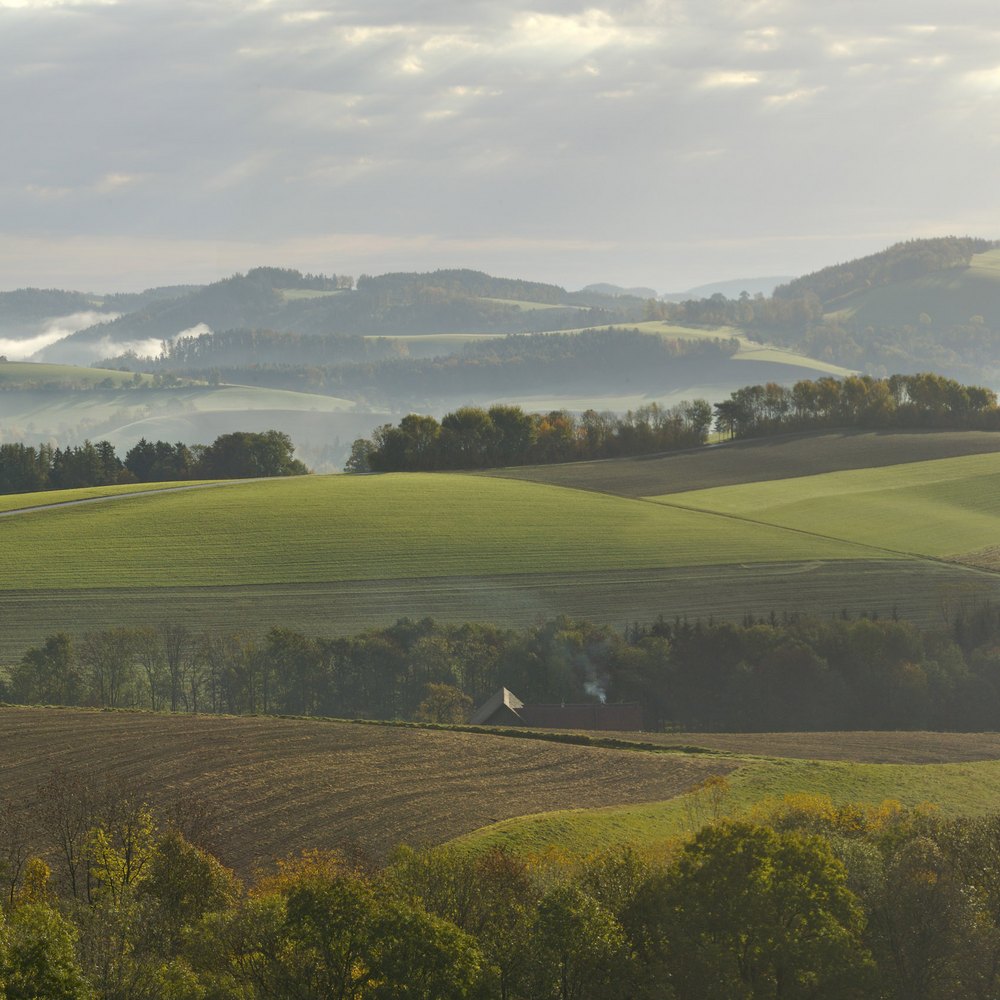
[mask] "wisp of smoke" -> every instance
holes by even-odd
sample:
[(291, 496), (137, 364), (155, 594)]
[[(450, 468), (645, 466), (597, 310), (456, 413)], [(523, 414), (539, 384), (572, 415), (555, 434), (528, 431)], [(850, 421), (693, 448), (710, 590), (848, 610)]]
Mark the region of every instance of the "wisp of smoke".
[(595, 681), (588, 680), (584, 684), (584, 689), (587, 694), (593, 697), (597, 697), (601, 704), (606, 703), (607, 694), (601, 685)]

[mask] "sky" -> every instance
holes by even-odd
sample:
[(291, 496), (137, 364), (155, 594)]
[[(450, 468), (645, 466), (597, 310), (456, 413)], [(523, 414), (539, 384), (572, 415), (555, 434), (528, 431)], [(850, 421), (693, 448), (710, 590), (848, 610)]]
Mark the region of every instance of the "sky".
[(988, 0), (665, 0), (609, 3), (374, 0), (351, 2), (180, 0), (0, 0), (0, 289), (30, 286), (106, 291), (212, 280), (262, 264), (337, 275), (463, 267), (579, 288), (597, 280), (670, 292), (722, 279), (800, 274), (914, 237), (954, 234), (1000, 238), (1000, 7)]

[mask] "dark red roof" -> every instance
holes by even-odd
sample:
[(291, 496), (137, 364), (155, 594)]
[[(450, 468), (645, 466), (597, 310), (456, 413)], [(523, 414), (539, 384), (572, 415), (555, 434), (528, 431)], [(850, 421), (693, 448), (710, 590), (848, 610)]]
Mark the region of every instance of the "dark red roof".
[(525, 726), (542, 728), (581, 729), (617, 731), (639, 731), (643, 729), (643, 713), (640, 705), (636, 703), (614, 704), (586, 703), (582, 704), (525, 704), (516, 712)]

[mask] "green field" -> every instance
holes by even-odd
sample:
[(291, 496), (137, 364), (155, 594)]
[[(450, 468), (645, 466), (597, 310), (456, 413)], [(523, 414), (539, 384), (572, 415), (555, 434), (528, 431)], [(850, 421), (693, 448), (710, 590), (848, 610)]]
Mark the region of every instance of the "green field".
[(855, 470), (676, 494), (657, 498), (659, 502), (734, 516), (856, 542), (897, 552), (940, 558), (953, 557), (1000, 543), (1000, 510), (996, 501), (1000, 491), (1000, 454), (966, 456), (875, 469)]
[[(1000, 760), (928, 765), (864, 764), (842, 761), (753, 760), (737, 759), (741, 767), (728, 778), (729, 790), (720, 804), (723, 815), (737, 815), (764, 801), (802, 793), (829, 796), (836, 805), (854, 802), (876, 805), (891, 799), (910, 807), (929, 802), (951, 815), (981, 815), (995, 810), (1000, 790)], [(599, 847), (628, 845), (653, 856), (665, 850), (674, 838), (692, 833), (699, 826), (713, 818), (713, 808), (703, 793), (696, 792), (660, 802), (590, 810), (564, 810), (513, 818), (458, 838), (455, 842), (475, 850), (501, 845), (517, 851), (539, 853), (552, 849), (585, 856)]]
[(586, 307), (563, 303), (546, 303), (490, 297), (480, 297), (480, 301), (488, 302), (508, 306), (515, 307), (522, 311), (532, 311), (558, 309), (581, 309)]
[(341, 290), (323, 290), (294, 288), (296, 289), (275, 289), (284, 301), (291, 301), (309, 299), (324, 298), (339, 294)]
[[(9, 390), (21, 387), (35, 388), (46, 386), (93, 388), (102, 383), (109, 383), (115, 387), (123, 387), (135, 384), (134, 373), (75, 366), (26, 362), (0, 362), (0, 389)], [(138, 383), (149, 385), (154, 378), (150, 375), (141, 374)]]
[(687, 566), (717, 563), (771, 563), (872, 558), (865, 548), (707, 514), (537, 484), (457, 475), (398, 474), (375, 477), (310, 477), (239, 484), (226, 489), (169, 493), (121, 500), (112, 504), (69, 507), (3, 520), (0, 541), (6, 556), (4, 590), (295, 583), (466, 575), (470, 576)]

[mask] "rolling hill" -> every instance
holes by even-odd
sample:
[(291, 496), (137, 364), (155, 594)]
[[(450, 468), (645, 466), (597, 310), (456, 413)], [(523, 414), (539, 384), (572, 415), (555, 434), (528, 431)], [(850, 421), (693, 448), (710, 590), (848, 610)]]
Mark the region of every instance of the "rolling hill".
[(54, 770), (81, 772), (92, 780), (106, 774), (125, 787), (139, 786), (164, 810), (180, 799), (205, 803), (218, 819), (218, 855), (245, 876), (252, 868), (307, 849), (350, 848), (381, 862), (401, 842), (417, 846), (438, 843), (502, 819), (553, 808), (581, 809), (666, 798), (689, 789), (709, 775), (729, 773), (735, 765), (724, 758), (706, 755), (630, 752), (487, 735), (314, 720), (162, 715), (0, 707), (0, 777), (6, 798), (28, 801)]
[[(1000, 581), (988, 572), (943, 560), (995, 545), (998, 519), (990, 506), (1000, 461), (991, 435), (819, 435), (760, 441), (643, 461), (629, 460), (518, 470), (512, 474), (566, 478), (567, 487), (482, 475), (430, 474), (306, 478), (228, 484), (224, 489), (166, 492), (0, 518), (7, 571), (0, 587), (0, 656), (10, 661), (57, 628), (73, 633), (114, 625), (184, 621), (195, 629), (264, 631), (277, 625), (322, 635), (346, 634), (408, 616), (520, 626), (560, 614), (619, 624), (677, 615), (728, 618), (796, 611), (825, 615), (839, 611), (892, 613), (923, 624), (939, 624), (943, 608), (958, 601), (994, 598)], [(788, 479), (809, 452), (813, 470), (847, 470)], [(743, 485), (691, 492), (721, 476), (746, 480)], [(946, 449), (985, 453), (930, 461)], [(59, 494), (46, 494), (14, 503), (53, 502)], [(775, 479), (758, 484), (762, 468)]]
[[(243, 875), (306, 849), (343, 849), (381, 863), (400, 842), (421, 847), (453, 840), (475, 851), (494, 844), (534, 853), (550, 850), (587, 855), (599, 847), (627, 844), (646, 854), (661, 855), (673, 839), (719, 814), (753, 810), (762, 800), (796, 793), (829, 794), (835, 802), (858, 801), (875, 805), (888, 798), (912, 805), (931, 800), (953, 814), (977, 815), (992, 808), (1000, 785), (1000, 743), (990, 734), (684, 734), (686, 748), (630, 749), (626, 733), (616, 749), (471, 732), (300, 719), (165, 715), (68, 709), (0, 707), (1, 778), (7, 797), (27, 803), (53, 772), (82, 773), (92, 780), (106, 776), (122, 787), (137, 788), (164, 812), (180, 800), (206, 806), (216, 828), (211, 840), (219, 858)], [(708, 777), (726, 779), (721, 794), (713, 798), (699, 787)], [(677, 743), (676, 734), (641, 738)]]

